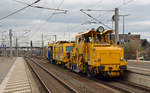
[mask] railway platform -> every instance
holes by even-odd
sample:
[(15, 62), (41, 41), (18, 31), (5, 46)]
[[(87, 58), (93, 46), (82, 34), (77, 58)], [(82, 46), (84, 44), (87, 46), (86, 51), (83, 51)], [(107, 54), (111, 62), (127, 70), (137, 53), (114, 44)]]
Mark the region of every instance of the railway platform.
[(124, 78), (129, 81), (131, 82), (135, 82), (134, 83), (148, 87), (150, 87), (150, 82), (149, 84), (150, 80), (150, 61), (144, 61), (140, 60), (138, 63), (138, 65), (136, 61), (137, 60), (128, 60), (127, 63), (128, 61), (127, 72)]
[(150, 61), (146, 61), (140, 60), (137, 65), (137, 61), (135, 60), (128, 60), (128, 70), (130, 71), (139, 73), (144, 74), (150, 75)]
[(36, 84), (26, 64), (23, 58), (21, 57), (17, 57), (14, 63), (7, 74), (4, 79), (0, 85), (0, 93), (23, 93), (21, 92), (26, 93), (39, 93), (38, 88), (36, 85)]
[(11, 67), (16, 59), (15, 57), (11, 59), (6, 57), (0, 57), (0, 84), (1, 84), (3, 80), (9, 71)]

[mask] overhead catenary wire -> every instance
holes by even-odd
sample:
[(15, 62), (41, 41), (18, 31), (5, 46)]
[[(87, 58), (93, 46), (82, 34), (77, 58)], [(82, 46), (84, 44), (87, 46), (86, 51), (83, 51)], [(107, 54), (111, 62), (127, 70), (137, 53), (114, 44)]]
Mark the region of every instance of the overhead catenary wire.
[(8, 18), (8, 17), (13, 15), (29, 7), (32, 5), (36, 4), (37, 3), (41, 1), (39, 0), (37, 0), (31, 4), (24, 7), (9, 14), (8, 15), (1, 18), (0, 17), (0, 21), (4, 19)]
[(82, 9), (80, 9), (80, 11), (88, 16), (97, 22), (101, 24), (109, 29), (113, 29), (112, 28), (100, 21), (89, 14), (87, 13)]
[(129, 0), (127, 1), (123, 0), (123, 3), (116, 8), (120, 8), (134, 1), (135, 0)]
[[(39, 29), (34, 31), (39, 31), (40, 31), (40, 30), (42, 27), (43, 25), (44, 27), (47, 22), (48, 21), (54, 16), (57, 10), (53, 10), (55, 11), (49, 16), (48, 17), (44, 22), (44, 23), (36, 29)], [(56, 9), (59, 9), (64, 2), (64, 0), (62, 0), (59, 5), (58, 5)], [(31, 34), (33, 35), (31, 37), (34, 35), (36, 34)], [(64, 14), (66, 14), (65, 12)], [(68, 12), (68, 11), (67, 10), (67, 12)], [(36, 33), (37, 33), (38, 32), (36, 32)]]
[[(87, 21), (86, 21), (81, 24), (81, 25), (90, 24), (99, 24), (99, 23), (92, 19)], [(107, 12), (103, 13), (103, 16), (102, 14), (97, 16), (96, 18), (98, 19), (100, 17), (105, 17), (105, 18), (101, 18), (102, 20), (100, 21), (104, 21), (104, 19), (106, 19), (106, 14), (108, 14), (108, 10)], [(112, 20), (112, 19), (108, 21), (108, 19), (105, 24), (110, 21)], [(110, 14), (109, 13), (109, 15), (110, 15)]]
[[(48, 17), (46, 21), (50, 20), (55, 14), (56, 13), (56, 9), (51, 15), (51, 16)], [(64, 1), (65, 0), (62, 0), (60, 4), (58, 5), (57, 9), (59, 9), (60, 8)]]
[[(104, 10), (100, 9), (102, 10), (96, 9), (95, 8), (97, 7), (92, 7), (94, 8), (86, 9), (82, 9), (85, 11), (90, 11), (88, 12), (96, 11), (94, 12), (100, 11), (101, 12), (105, 12), (103, 15), (105, 15), (106, 18), (106, 13), (115, 11), (113, 10)], [(90, 20), (88, 20), (82, 23), (81, 25), (90, 24), (99, 24), (99, 23), (92, 19)], [(98, 19), (100, 17), (104, 17), (102, 15), (103, 14), (98, 15), (96, 18)], [(98, 3), (102, 4), (103, 0), (101, 0), (95, 4), (100, 4)], [(103, 20), (101, 20), (101, 22), (105, 20), (104, 19), (105, 18), (100, 18), (103, 19)], [(105, 24), (106, 24), (106, 23), (105, 22)]]
[[(53, 15), (57, 13), (53, 13), (52, 15)], [(98, 23), (97, 20), (96, 22)], [(38, 7), (40, 7), (39, 5)], [(39, 27), (41, 27), (40, 25)], [(32, 6), (33, 6), (33, 5), (32, 4)], [(31, 7), (31, 6), (30, 5), (30, 7)], [(49, 19), (48, 18), (48, 20), (49, 20)], [(106, 23), (105, 22), (105, 24), (106, 24)], [(43, 26), (44, 26), (44, 25), (43, 24)], [(38, 30), (39, 30), (39, 29), (38, 28)]]
[[(79, 27), (84, 25), (87, 24), (99, 24), (99, 23), (92, 19), (87, 21), (82, 22), (82, 24), (78, 24), (70, 28), (71, 29), (75, 29), (73, 28), (79, 29), (81, 29), (76, 31), (79, 31), (83, 28), (79, 28)], [(103, 0), (99, 0), (98, 2), (93, 5), (95, 6), (89, 9), (94, 9), (98, 7), (98, 4), (102, 4)], [(100, 17), (102, 15), (97, 16)], [(106, 11), (106, 13), (107, 13), (107, 12)], [(86, 30), (87, 30), (87, 29), (86, 28)]]
[[(84, 11), (90, 11), (88, 12), (93, 11), (98, 11), (102, 12), (105, 11), (106, 13), (109, 12), (113, 12), (115, 10), (104, 10), (92, 9), (81, 9)], [(132, 2), (133, 1), (135, 0), (123, 0), (123, 3), (122, 4), (118, 6), (118, 8), (122, 8), (121, 7), (126, 5)], [(91, 23), (98, 24), (94, 21), (92, 21), (94, 20), (96, 19), (91, 18), (94, 19), (90, 21), (87, 21), (81, 24), (82, 25), (87, 24), (85, 23), (89, 24), (93, 24)], [(89, 15), (89, 17), (90, 17), (90, 16)], [(101, 21), (102, 21), (102, 20), (101, 19)], [(109, 21), (110, 21), (110, 20), (109, 19)]]
[[(62, 4), (63, 4), (64, 0), (62, 0), (60, 4), (59, 4), (57, 8), (49, 8), (38, 6), (33, 5), (23, 2), (16, 0), (12, 0), (19, 3), (25, 4), (29, 6), (34, 8), (45, 9), (50, 10), (54, 10), (54, 11), (46, 20), (43, 24), (44, 25), (42, 25), (43, 27), (46, 22), (47, 21), (52, 18), (55, 14), (60, 14), (61, 13), (65, 14), (69, 11), (67, 10), (59, 9)], [(38, 26), (38, 30), (35, 31), (39, 31), (41, 27), (42, 26)], [(30, 37), (32, 37), (34, 34), (31, 34)], [(56, 12), (59, 11), (61, 12)], [(31, 36), (31, 35), (32, 35), (32, 36)]]
[(102, 11), (109, 12), (113, 12), (115, 10), (102, 10), (90, 9), (80, 9), (83, 11)]
[[(80, 31), (83, 30), (81, 27), (82, 26), (87, 22), (82, 22), (82, 24), (75, 24), (77, 25), (70, 27), (70, 25), (68, 29), (74, 29), (75, 27), (76, 31), (74, 32), (75, 31), (71, 31), (77, 34), (78, 31), (82, 32)], [(94, 9), (95, 8), (99, 6), (99, 4), (102, 4), (103, 0), (99, 0), (98, 2), (94, 4), (92, 8)], [(91, 20), (92, 22), (93, 20), (94, 19)], [(99, 24), (98, 22), (97, 24)], [(89, 23), (89, 20), (88, 21)], [(93, 23), (94, 23), (95, 22), (93, 22)], [(78, 29), (78, 30), (77, 31), (77, 29)], [(87, 30), (87, 29), (86, 28), (86, 30)], [(70, 35), (70, 32), (69, 33)], [(72, 39), (72, 38), (71, 37), (71, 39)], [(74, 38), (73, 37), (73, 39), (74, 39)]]
[(22, 4), (29, 5), (31, 6), (29, 7), (32, 7), (42, 9), (53, 10), (60, 11), (64, 11), (65, 12), (69, 10), (58, 9), (54, 8), (50, 8), (39, 6), (35, 5), (31, 5), (27, 3), (21, 1), (13, 0), (14, 1)]

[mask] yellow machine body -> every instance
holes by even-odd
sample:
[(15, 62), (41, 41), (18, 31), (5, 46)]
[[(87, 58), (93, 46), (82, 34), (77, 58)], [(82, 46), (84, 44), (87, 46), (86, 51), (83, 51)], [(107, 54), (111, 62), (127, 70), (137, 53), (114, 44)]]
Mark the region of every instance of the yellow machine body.
[(49, 47), (53, 47), (53, 43), (49, 43), (48, 46), (45, 47), (45, 55), (48, 60), (49, 54)]
[(60, 42), (56, 42), (53, 47), (53, 60), (57, 61), (56, 62), (56, 64), (61, 64), (65, 65), (69, 60), (70, 56), (70, 51), (72, 51), (72, 49), (73, 43), (71, 43), (64, 41), (58, 41)]
[(45, 56), (47, 60), (48, 58), (48, 46), (46, 46), (45, 49)]
[(75, 39), (75, 42), (73, 46), (73, 51), (71, 52), (71, 56), (70, 61), (69, 61), (67, 66), (68, 68), (73, 70), (77, 72), (80, 72), (87, 73), (87, 72), (92, 75), (96, 75), (99, 74), (111, 76), (113, 77), (120, 76), (120, 72), (121, 73), (125, 70), (126, 70), (127, 63), (124, 59), (124, 55), (123, 48), (120, 47), (116, 45), (114, 45), (112, 40), (111, 39), (111, 33), (114, 31), (110, 30), (101, 32), (99, 32), (95, 30), (90, 30), (92, 31), (86, 31), (88, 32), (78, 34)]

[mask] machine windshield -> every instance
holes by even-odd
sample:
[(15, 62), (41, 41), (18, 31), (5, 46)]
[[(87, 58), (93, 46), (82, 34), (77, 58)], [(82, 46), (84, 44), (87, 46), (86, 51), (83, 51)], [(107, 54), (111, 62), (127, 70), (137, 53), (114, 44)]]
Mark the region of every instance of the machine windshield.
[(107, 34), (103, 35), (99, 34), (94, 34), (96, 35), (88, 35), (84, 36), (84, 42), (87, 43), (93, 43), (104, 44), (108, 43), (107, 44), (111, 42), (111, 34)]
[(101, 35), (99, 34), (94, 34), (96, 35), (91, 36), (93, 35), (84, 36), (84, 42), (87, 43), (91, 43), (92, 42), (97, 43), (101, 43)]

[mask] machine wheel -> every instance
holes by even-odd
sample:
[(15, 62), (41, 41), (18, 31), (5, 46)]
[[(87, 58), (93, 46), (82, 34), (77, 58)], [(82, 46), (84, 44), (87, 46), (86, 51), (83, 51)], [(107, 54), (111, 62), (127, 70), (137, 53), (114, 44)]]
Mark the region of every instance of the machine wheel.
[(53, 61), (52, 59), (51, 64), (54, 64), (54, 60)]
[(65, 68), (66, 68), (65, 65), (65, 63), (62, 63), (62, 67)]
[(94, 71), (89, 71), (88, 69), (88, 73), (87, 76), (92, 78), (95, 77)]
[(54, 60), (53, 59), (52, 64), (55, 64), (56, 66), (56, 60)]
[(89, 70), (89, 66), (88, 65), (84, 66), (86, 67), (86, 73), (87, 77), (90, 77), (91, 78), (95, 76), (93, 69), (92, 71)]
[(53, 60), (51, 58), (50, 63), (51, 65), (53, 61)]

